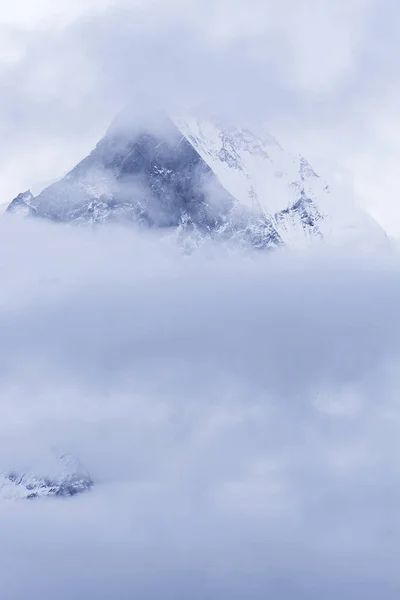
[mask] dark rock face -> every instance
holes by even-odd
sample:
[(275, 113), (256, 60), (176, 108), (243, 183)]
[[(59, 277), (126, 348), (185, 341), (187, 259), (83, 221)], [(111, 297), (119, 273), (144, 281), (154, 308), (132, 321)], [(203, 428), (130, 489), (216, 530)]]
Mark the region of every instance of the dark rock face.
[(299, 224), (302, 228), (305, 234), (311, 234), (322, 239), (322, 234), (319, 228), (319, 222), (323, 219), (323, 215), (319, 212), (314, 202), (302, 193), (300, 199), (295, 202), (291, 207), (283, 210), (275, 215), (276, 222), (283, 228), (291, 221)]
[(212, 170), (169, 118), (164, 117), (143, 130), (129, 125), (122, 119), (117, 119), (93, 151), (62, 179), (48, 187), (35, 197), (29, 192), (19, 195), (8, 207), (8, 213), (19, 213), (25, 216), (44, 218), (57, 222), (78, 223), (98, 223), (111, 222), (130, 223), (150, 228), (175, 229), (180, 228), (182, 234), (195, 232), (199, 239), (214, 237), (233, 240), (260, 249), (277, 247), (282, 243), (278, 234), (269, 219), (260, 215), (256, 216), (235, 210), (235, 200), (219, 182)]
[[(151, 227), (175, 227), (179, 225), (183, 215), (188, 215), (196, 226), (206, 230), (220, 226), (232, 203), (230, 196), (216, 181), (211, 170), (173, 124), (167, 119), (160, 125), (160, 131), (132, 131), (110, 130), (89, 155), (61, 180), (51, 185), (35, 198), (30, 193), (19, 195), (9, 206), (9, 212), (16, 212), (23, 206), (31, 216), (38, 216), (61, 222), (131, 221)], [(220, 200), (218, 213), (214, 210), (209, 192), (212, 185)]]

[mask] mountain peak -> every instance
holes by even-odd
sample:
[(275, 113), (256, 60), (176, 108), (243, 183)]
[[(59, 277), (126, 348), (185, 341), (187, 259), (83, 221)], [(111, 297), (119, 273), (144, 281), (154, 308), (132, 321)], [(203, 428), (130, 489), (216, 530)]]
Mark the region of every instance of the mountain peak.
[(7, 210), (63, 222), (88, 223), (122, 221), (153, 228), (195, 229), (200, 236), (227, 239), (261, 248), (309, 244), (348, 230), (347, 217), (361, 229), (368, 228), (366, 219), (358, 218), (355, 207), (347, 206), (338, 212), (339, 198), (333, 198), (328, 185), (314, 170), (304, 157), (286, 152), (273, 136), (263, 131), (254, 133), (250, 127), (221, 126), (210, 120), (197, 118), (183, 112), (169, 116), (162, 112), (139, 115), (130, 106), (118, 115), (93, 151), (62, 179), (45, 188), (36, 198), (29, 191), (16, 197)]

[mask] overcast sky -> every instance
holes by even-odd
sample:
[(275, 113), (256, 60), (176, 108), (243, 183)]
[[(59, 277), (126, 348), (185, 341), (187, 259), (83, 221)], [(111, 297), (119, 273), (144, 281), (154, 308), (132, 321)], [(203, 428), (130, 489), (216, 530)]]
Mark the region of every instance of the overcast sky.
[(371, 212), (391, 234), (400, 234), (400, 205), (397, 199), (397, 166), (400, 156), (399, 82), (398, 78), (400, 9), (396, 0), (302, 0), (200, 0), (48, 0), (16, 0), (3, 6), (0, 17), (0, 202), (7, 202), (24, 189), (60, 176), (91, 148), (116, 112), (129, 99), (149, 103), (162, 98), (164, 104), (203, 103), (239, 121), (251, 115), (267, 120), (271, 130), (283, 144), (306, 155), (325, 175), (344, 178), (353, 185), (357, 201)]

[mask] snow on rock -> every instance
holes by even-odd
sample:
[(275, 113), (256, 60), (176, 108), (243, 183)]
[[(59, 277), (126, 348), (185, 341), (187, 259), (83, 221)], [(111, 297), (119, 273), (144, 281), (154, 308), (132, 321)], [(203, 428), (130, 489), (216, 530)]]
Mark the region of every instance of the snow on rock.
[(53, 459), (44, 467), (30, 468), (24, 471), (12, 470), (0, 473), (0, 499), (12, 500), (17, 499), (31, 499), (47, 497), (70, 497), (90, 490), (93, 486), (93, 482), (89, 474), (75, 458), (67, 454), (63, 454), (55, 459)]
[(354, 241), (355, 229), (360, 237), (378, 238), (382, 242), (386, 234), (375, 221), (356, 207), (350, 198), (344, 198), (342, 190), (333, 190), (324, 179), (319, 176), (305, 158), (287, 151), (260, 124), (256, 128), (257, 134), (252, 131), (253, 126), (237, 127), (223, 127), (207, 119), (201, 119), (181, 111), (173, 118), (176, 125), (212, 170), (222, 185), (236, 200), (239, 204), (265, 217), (269, 221), (285, 246), (301, 246), (331, 238), (343, 241), (350, 237)]

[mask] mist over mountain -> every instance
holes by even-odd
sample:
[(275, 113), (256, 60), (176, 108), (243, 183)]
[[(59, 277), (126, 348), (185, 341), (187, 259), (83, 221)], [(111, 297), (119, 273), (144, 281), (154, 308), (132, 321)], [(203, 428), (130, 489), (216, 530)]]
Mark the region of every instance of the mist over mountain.
[(372, 219), (355, 207), (350, 199), (343, 200), (340, 190), (332, 191), (302, 156), (286, 152), (268, 132), (253, 133), (248, 127), (220, 126), (209, 120), (200, 119), (181, 111), (170, 118), (162, 112), (139, 119), (129, 107), (117, 117), (94, 150), (63, 178), (47, 187), (35, 197), (29, 192), (19, 194), (8, 207), (8, 212), (43, 218), (64, 223), (95, 223), (118, 222), (159, 229), (174, 229), (193, 237), (198, 242), (205, 238), (228, 240), (245, 247), (265, 249), (302, 246), (332, 238), (345, 242), (353, 235), (373, 244), (383, 243), (384, 233)]
[[(0, 472), (15, 476), (0, 491), (0, 591), (7, 600), (34, 598), (131, 598), (133, 593), (145, 599), (198, 597), (212, 599), (274, 596), (283, 600), (329, 598), (395, 600), (400, 588), (398, 573), (398, 390), (399, 322), (395, 316), (400, 299), (398, 254), (334, 251), (328, 246), (314, 246), (306, 252), (231, 252), (228, 246), (210, 244), (189, 255), (183, 254), (171, 237), (162, 238), (115, 224), (97, 229), (71, 226), (42, 219), (3, 219), (0, 223), (0, 329)], [(83, 481), (87, 488), (71, 497), (71, 492)], [(74, 458), (59, 465), (61, 455)]]
[[(14, 198), (0, 222), (0, 328), (4, 333), (0, 347), (0, 395), (3, 399), (0, 423), (0, 525), (5, 541), (0, 550), (1, 592), (6, 599), (69, 597), (130, 600), (134, 595), (147, 600), (193, 598), (216, 600), (238, 598), (326, 600), (395, 600), (400, 584), (393, 557), (400, 547), (396, 524), (398, 487), (392, 483), (397, 470), (397, 370), (400, 334), (395, 312), (399, 297), (397, 251), (388, 245), (385, 232), (338, 187), (327, 183), (303, 156), (288, 152), (260, 125), (234, 126), (181, 110), (138, 117), (130, 108), (120, 113), (91, 152), (69, 172), (34, 195), (28, 190)], [(32, 556), (30, 539), (38, 540)]]
[(400, 205), (398, 201), (400, 8), (394, 0), (121, 0), (12, 0), (0, 13), (0, 600), (398, 600), (400, 596), (400, 462), (399, 458), (400, 286)]

